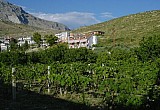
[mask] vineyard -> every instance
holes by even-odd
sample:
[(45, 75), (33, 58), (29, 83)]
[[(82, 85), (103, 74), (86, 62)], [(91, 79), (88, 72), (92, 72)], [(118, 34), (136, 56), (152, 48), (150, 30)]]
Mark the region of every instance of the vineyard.
[[(13, 78), (16, 83), (16, 87), (17, 91), (25, 90), (34, 92), (38, 94), (47, 94), (50, 96), (67, 99), (69, 101), (70, 101), (86, 105), (90, 107), (96, 107), (93, 109), (159, 109), (160, 107), (159, 101), (160, 95), (160, 82), (159, 75), (160, 58), (159, 60), (160, 52), (160, 44), (159, 35), (155, 35), (142, 40), (139, 47), (137, 48), (127, 50), (119, 48), (113, 48), (107, 51), (96, 53), (93, 51), (85, 48), (75, 49), (69, 49), (64, 45), (57, 45), (52, 48), (36, 52), (28, 53), (17, 51), (13, 51), (0, 53), (0, 88), (4, 88), (2, 84), (7, 85), (11, 85)], [(15, 71), (12, 71), (14, 67)], [(16, 95), (18, 96), (18, 92)]]

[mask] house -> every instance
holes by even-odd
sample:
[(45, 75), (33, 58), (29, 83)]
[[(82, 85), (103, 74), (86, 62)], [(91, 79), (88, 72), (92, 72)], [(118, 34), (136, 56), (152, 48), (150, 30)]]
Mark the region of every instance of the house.
[(26, 38), (22, 37), (20, 38), (18, 38), (18, 43), (16, 43), (20, 46), (23, 46), (21, 45), (25, 44), (26, 40), (27, 41), (29, 45), (35, 44), (35, 42), (32, 37), (24, 37)]
[(6, 45), (10, 45), (9, 44), (12, 38), (8, 37), (6, 38), (4, 38), (4, 42), (2, 42)]
[(0, 43), (0, 50), (3, 51), (8, 49), (8, 45), (4, 44), (5, 43)]
[(74, 48), (87, 47), (87, 40), (85, 36), (79, 34), (78, 36), (78, 34), (76, 35), (71, 34), (71, 36), (69, 36), (68, 41), (69, 48)]
[(70, 35), (70, 33), (68, 32), (63, 32), (55, 34), (56, 38), (57, 36), (59, 40), (58, 42), (68, 42), (68, 38)]
[(93, 31), (93, 34), (96, 35), (104, 35), (106, 33), (102, 31)]
[(11, 38), (7, 37), (9, 38), (1, 37), (0, 40), (0, 47), (1, 51), (7, 50), (9, 46), (9, 41), (10, 43)]
[(68, 43), (69, 48), (78, 48), (82, 47), (91, 48), (93, 47), (93, 45), (97, 44), (97, 39), (96, 32), (99, 33), (101, 32), (97, 31), (99, 32), (95, 31), (97, 32), (90, 31), (92, 32), (82, 33), (74, 33), (64, 32), (55, 34), (55, 36), (59, 38), (59, 41), (57, 42), (64, 42)]
[(68, 41), (69, 48), (78, 48), (82, 47), (91, 48), (93, 47), (93, 45), (97, 44), (97, 36), (96, 36), (92, 34), (70, 34)]
[(49, 45), (46, 40), (47, 39), (43, 37), (40, 39), (42, 39), (41, 43), (41, 47), (48, 47)]
[(95, 35), (93, 35), (89, 37), (88, 40), (88, 46), (89, 48), (94, 47), (92, 46), (97, 44), (97, 36)]

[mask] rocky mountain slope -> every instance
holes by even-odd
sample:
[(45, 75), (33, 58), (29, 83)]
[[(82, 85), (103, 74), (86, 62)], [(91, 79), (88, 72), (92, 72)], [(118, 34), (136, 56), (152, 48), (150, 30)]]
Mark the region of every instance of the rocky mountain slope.
[(105, 35), (99, 38), (99, 45), (104, 46), (113, 46), (115, 42), (115, 45), (125, 47), (134, 47), (139, 45), (139, 41), (144, 37), (155, 34), (160, 34), (160, 10), (155, 10), (153, 11), (149, 11), (125, 16), (108, 21), (101, 23), (85, 27), (83, 27), (73, 31), (74, 32), (84, 32), (97, 30), (104, 31), (105, 33)]
[(41, 28), (46, 29), (62, 30), (63, 31), (69, 30), (70, 29), (66, 26), (60, 23), (48, 21), (35, 17), (32, 15), (26, 12), (20, 7), (12, 4), (6, 1), (2, 0), (0, 0), (0, 20), (3, 21), (10, 21), (14, 23), (22, 24), (26, 24), (27, 25)]

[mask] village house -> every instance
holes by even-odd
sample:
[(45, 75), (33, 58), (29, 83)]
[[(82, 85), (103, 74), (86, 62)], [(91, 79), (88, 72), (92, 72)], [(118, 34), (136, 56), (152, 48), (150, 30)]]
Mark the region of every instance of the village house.
[[(105, 33), (101, 31), (89, 31), (91, 32), (81, 33), (75, 33), (63, 32), (55, 34), (56, 37), (58, 37), (58, 42), (61, 43), (66, 43), (64, 42), (68, 43), (68, 47), (71, 48), (76, 48), (85, 47), (91, 49), (89, 48), (93, 48), (94, 47), (92, 46), (97, 44), (97, 37), (98, 35), (102, 35)], [(28, 37), (24, 37), (18, 38), (18, 43), (16, 43), (20, 46), (22, 46), (27, 41), (29, 45), (33, 45), (37, 43), (32, 39), (34, 38), (30, 36)], [(11, 38), (0, 38), (0, 47), (2, 51), (8, 49)], [(41, 43), (41, 47), (48, 47), (48, 43), (47, 43), (45, 38), (43, 36)]]
[(106, 33), (102, 31), (93, 31), (93, 34), (96, 35), (104, 35)]
[(47, 39), (43, 37), (41, 38), (42, 40), (40, 45), (42, 46), (40, 47), (48, 47), (49, 45), (46, 40)]
[(0, 43), (0, 50), (2, 51), (7, 50), (8, 47), (6, 47), (8, 46), (3, 43)]
[(0, 39), (0, 50), (3, 51), (7, 50), (9, 46), (9, 43), (11, 38), (7, 37), (8, 38), (2, 37)]
[(70, 48), (78, 48), (82, 47), (91, 48), (93, 47), (93, 45), (97, 44), (97, 36), (96, 36), (92, 34), (70, 34), (70, 36), (68, 40), (69, 49)]
[(68, 32), (63, 32), (55, 34), (56, 38), (57, 36), (59, 40), (57, 41), (60, 42), (68, 42), (68, 37), (69, 39), (70, 33)]
[(65, 32), (59, 33), (54, 35), (57, 36), (59, 38), (59, 42), (67, 42), (70, 49), (71, 48), (78, 48), (83, 47), (90, 48), (94, 47), (92, 46), (97, 44), (97, 36), (100, 35), (104, 35), (104, 32), (100, 31), (89, 31), (91, 32), (87, 32), (82, 34), (81, 33), (79, 34), (75, 33), (77, 34), (73, 33), (75, 34), (67, 32)]
[(18, 38), (18, 43), (16, 43), (20, 46), (23, 46), (21, 45), (25, 44), (26, 40), (27, 41), (29, 45), (35, 44), (35, 42), (31, 36), (29, 37), (24, 37)]

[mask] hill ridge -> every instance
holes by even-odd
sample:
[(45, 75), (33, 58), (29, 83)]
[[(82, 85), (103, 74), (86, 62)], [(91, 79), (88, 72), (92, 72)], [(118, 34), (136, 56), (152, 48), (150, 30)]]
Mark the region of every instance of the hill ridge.
[(100, 38), (99, 39), (99, 45), (104, 46), (113, 46), (113, 41), (115, 38), (116, 44), (116, 45), (121, 46), (125, 46), (130, 47), (137, 46), (139, 45), (139, 41), (143, 38), (141, 37), (149, 36), (147, 35), (152, 34), (159, 33), (160, 35), (159, 29), (160, 31), (160, 10), (154, 10), (150, 11), (142, 12), (136, 14), (132, 14), (130, 15), (124, 16), (117, 18), (104, 22), (89, 26), (80, 28), (73, 31), (74, 32), (82, 32), (98, 30), (106, 32), (105, 33), (105, 35)]

